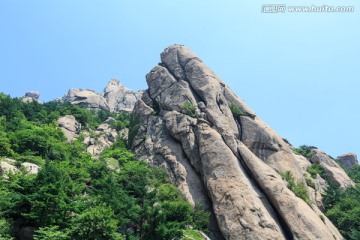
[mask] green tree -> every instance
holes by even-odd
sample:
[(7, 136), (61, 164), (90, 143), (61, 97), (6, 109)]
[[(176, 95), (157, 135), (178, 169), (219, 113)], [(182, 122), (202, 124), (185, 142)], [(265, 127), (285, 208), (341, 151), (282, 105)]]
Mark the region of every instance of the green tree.
[(40, 228), (34, 232), (34, 240), (70, 240), (68, 232), (65, 230), (59, 230), (59, 227), (57, 226), (50, 226), (48, 227)]
[(111, 208), (104, 204), (100, 204), (100, 205), (87, 208), (79, 215), (72, 221), (72, 225), (71, 234), (73, 239), (77, 239), (81, 240), (85, 239), (90, 240), (102, 240), (100, 239), (118, 240), (123, 239), (121, 235), (116, 232), (118, 222), (115, 218), (115, 216)]
[(48, 162), (41, 170), (34, 181), (36, 188), (34, 192), (30, 197), (31, 203), (31, 213), (23, 215), (34, 220), (37, 226), (41, 227), (55, 225), (62, 227), (66, 226), (71, 218), (70, 214), (73, 209), (74, 198), (79, 193), (71, 179), (67, 173), (59, 164)]

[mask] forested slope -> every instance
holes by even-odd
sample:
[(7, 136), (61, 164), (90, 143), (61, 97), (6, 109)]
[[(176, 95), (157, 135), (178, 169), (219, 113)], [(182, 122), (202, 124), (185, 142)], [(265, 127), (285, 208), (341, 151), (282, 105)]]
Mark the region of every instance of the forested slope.
[[(83, 129), (94, 129), (110, 116), (117, 120), (112, 126), (118, 130), (133, 124), (129, 113), (117, 114), (101, 110), (96, 112), (66, 103), (52, 102), (41, 104), (36, 102), (24, 103), (19, 99), (0, 94), (0, 162), (15, 165), (17, 171), (1, 171), (0, 184), (0, 239), (30, 239), (34, 231), (34, 239), (168, 239), (193, 237), (200, 238), (200, 233), (189, 229), (205, 230), (208, 220), (208, 214), (203, 211), (192, 208), (181, 195), (178, 190), (168, 182), (165, 172), (161, 169), (156, 167), (149, 168), (145, 162), (137, 161), (132, 153), (127, 148), (127, 142), (120, 137), (113, 146), (107, 149), (96, 159), (87, 153), (81, 135), (69, 144), (55, 121), (61, 116), (72, 115), (81, 123)], [(25, 162), (35, 164), (41, 168), (37, 174), (32, 174), (21, 164)], [(111, 162), (120, 167), (116, 170), (111, 170), (105, 162)]]

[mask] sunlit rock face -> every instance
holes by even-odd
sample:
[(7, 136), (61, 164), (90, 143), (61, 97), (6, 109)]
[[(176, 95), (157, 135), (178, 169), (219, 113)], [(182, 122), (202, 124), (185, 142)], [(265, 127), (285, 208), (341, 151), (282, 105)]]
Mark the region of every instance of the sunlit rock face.
[(354, 166), (358, 165), (358, 161), (357, 156), (355, 153), (347, 153), (340, 156), (338, 156), (336, 160), (340, 163), (345, 170), (349, 170), (350, 169)]
[(324, 239), (342, 239), (340, 233), (325, 216), (322, 221), (318, 215), (322, 213), (314, 203), (310, 206), (288, 189), (287, 184), (279, 174), (290, 171), (296, 182), (305, 182), (303, 174), (310, 163), (296, 157), (287, 143), (252, 111), (226, 84), (193, 53), (186, 46), (174, 45), (165, 49), (161, 54), (161, 63), (152, 69), (146, 77), (148, 88), (136, 103), (133, 112), (142, 122), (131, 146), (138, 158), (148, 161), (150, 165), (162, 166), (166, 169), (171, 180), (181, 191), (187, 200), (194, 205), (200, 204), (212, 214), (209, 237), (213, 239), (229, 239), (233, 240), (246, 239)]
[(113, 112), (131, 112), (133, 109), (136, 102), (142, 95), (143, 91), (139, 91), (135, 92), (127, 88), (123, 85), (116, 79), (111, 79), (108, 84), (102, 93), (97, 93), (92, 90), (85, 90), (77, 88), (71, 88), (68, 92), (62, 99), (62, 101), (69, 102), (73, 104), (82, 106), (97, 111), (101, 109)]

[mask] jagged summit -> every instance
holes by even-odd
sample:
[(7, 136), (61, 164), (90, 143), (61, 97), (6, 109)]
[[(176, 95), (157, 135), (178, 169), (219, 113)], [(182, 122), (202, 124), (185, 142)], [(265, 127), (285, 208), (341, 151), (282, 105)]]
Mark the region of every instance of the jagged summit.
[(138, 157), (154, 165), (165, 167), (172, 181), (182, 192), (188, 201), (194, 205), (201, 203), (204, 208), (212, 212), (212, 217), (210, 237), (214, 239), (335, 239), (342, 239), (340, 233), (326, 217), (319, 217), (321, 212), (315, 203), (307, 203), (287, 188), (287, 183), (282, 179), (281, 174), (291, 174), (297, 182), (305, 184), (304, 173), (304, 159), (294, 154), (290, 146), (275, 132), (260, 119), (256, 115), (232, 90), (193, 53), (186, 46), (174, 45), (165, 49), (161, 56), (161, 63), (152, 69), (146, 77), (148, 88), (134, 107), (134, 113), (141, 117), (142, 121), (132, 147)]
[(136, 101), (141, 96), (143, 91), (139, 91), (135, 92), (127, 88), (116, 79), (111, 79), (106, 87), (102, 93), (97, 93), (92, 90), (85, 90), (78, 88), (73, 88), (69, 89), (68, 93), (62, 98), (62, 101), (67, 101), (73, 104), (79, 105), (96, 110), (101, 109), (108, 110), (112, 112), (119, 112), (124, 111), (128, 112), (132, 111)]

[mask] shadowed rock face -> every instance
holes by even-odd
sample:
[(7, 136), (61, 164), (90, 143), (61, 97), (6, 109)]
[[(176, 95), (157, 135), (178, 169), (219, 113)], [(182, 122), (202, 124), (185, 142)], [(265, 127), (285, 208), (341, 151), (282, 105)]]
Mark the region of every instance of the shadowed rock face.
[(150, 165), (162, 166), (167, 170), (171, 180), (178, 187), (189, 202), (194, 205), (201, 203), (204, 208), (212, 213), (210, 228), (210, 239), (260, 239), (342, 239), (341, 235), (326, 217), (323, 222), (318, 215), (322, 213), (313, 203), (311, 207), (287, 188), (287, 184), (278, 173), (290, 171), (297, 181), (304, 182), (302, 165), (297, 160), (288, 144), (259, 118), (243, 101), (234, 94), (230, 88), (195, 55), (185, 46), (174, 45), (167, 48), (161, 55), (161, 63), (152, 69), (146, 78), (149, 87), (135, 105), (134, 113), (141, 118), (142, 123), (134, 139), (132, 147), (138, 158), (148, 161)]

